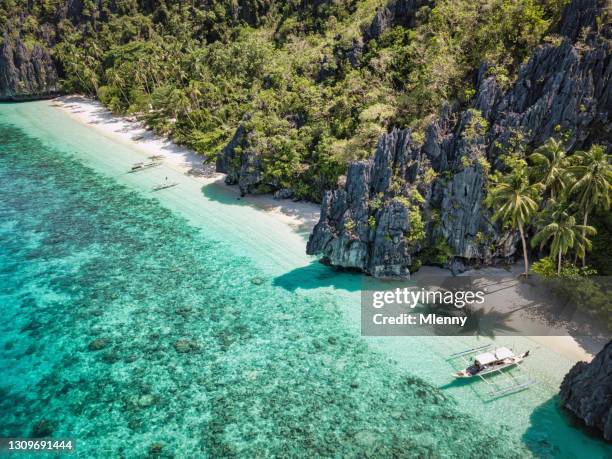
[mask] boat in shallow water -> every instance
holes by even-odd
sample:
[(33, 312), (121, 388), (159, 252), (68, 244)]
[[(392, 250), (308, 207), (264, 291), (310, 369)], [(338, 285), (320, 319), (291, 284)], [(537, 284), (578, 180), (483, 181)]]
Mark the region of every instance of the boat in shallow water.
[(529, 351), (516, 355), (513, 351), (506, 347), (500, 347), (490, 351), (475, 356), (473, 364), (463, 370), (454, 373), (455, 378), (469, 378), (481, 376), (502, 370), (519, 364), (529, 355)]
[(152, 188), (152, 191), (157, 191), (173, 187), (178, 185), (178, 182), (173, 182), (165, 181), (157, 185)]
[[(537, 383), (523, 369), (521, 364), (531, 351), (526, 351), (517, 355), (508, 347), (495, 347), (492, 343), (458, 352), (449, 356), (447, 360), (452, 362), (456, 359), (461, 359), (468, 368), (454, 372), (453, 376), (459, 379), (472, 378), (481, 380), (487, 387), (486, 398), (490, 400), (522, 391)], [(474, 360), (470, 360), (472, 355)], [(510, 371), (514, 367), (514, 372)]]

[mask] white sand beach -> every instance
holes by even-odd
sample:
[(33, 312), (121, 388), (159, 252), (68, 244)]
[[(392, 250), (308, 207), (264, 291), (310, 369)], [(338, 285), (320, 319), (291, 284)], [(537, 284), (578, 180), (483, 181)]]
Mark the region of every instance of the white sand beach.
[(57, 97), (52, 101), (52, 105), (64, 111), (74, 119), (116, 141), (127, 142), (149, 156), (162, 156), (165, 165), (184, 174), (189, 175), (204, 185), (211, 184), (222, 187), (229, 193), (233, 193), (238, 198), (273, 215), (302, 233), (309, 233), (319, 218), (319, 206), (313, 203), (302, 201), (295, 202), (289, 199), (277, 200), (270, 195), (250, 195), (240, 198), (240, 194), (237, 186), (229, 186), (224, 183), (224, 174), (216, 173), (212, 166), (204, 166), (202, 156), (187, 148), (176, 144), (169, 139), (158, 136), (135, 119), (114, 115), (99, 102), (93, 99), (77, 95)]

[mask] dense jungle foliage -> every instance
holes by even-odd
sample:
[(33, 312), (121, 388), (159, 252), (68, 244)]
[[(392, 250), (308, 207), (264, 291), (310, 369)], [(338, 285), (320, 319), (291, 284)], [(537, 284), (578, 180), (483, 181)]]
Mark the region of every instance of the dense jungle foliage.
[(474, 93), (474, 76), (481, 62), (487, 60), (500, 81), (509, 83), (537, 44), (553, 33), (566, 0), (488, 0), (480, 2), (465, 0), (444, 0), (429, 4), (423, 0), (414, 28), (395, 27), (364, 43), (364, 33), (377, 11), (387, 0), (334, 0), (274, 2), (270, 0), (152, 2), (133, 0), (102, 2), (85, 0), (66, 10), (63, 0), (26, 1), (7, 0), (0, 9), (0, 29), (7, 29), (29, 43), (54, 42), (53, 57), (62, 64), (65, 90), (95, 95), (115, 112), (139, 115), (159, 133), (171, 135), (175, 141), (188, 145), (212, 161), (248, 113), (247, 127), (253, 134), (253, 144), (263, 155), (265, 173), (282, 185), (294, 187), (298, 196), (318, 200), (323, 189), (333, 187), (349, 161), (370, 156), (379, 135), (391, 126), (420, 126), (446, 100), (467, 101)]

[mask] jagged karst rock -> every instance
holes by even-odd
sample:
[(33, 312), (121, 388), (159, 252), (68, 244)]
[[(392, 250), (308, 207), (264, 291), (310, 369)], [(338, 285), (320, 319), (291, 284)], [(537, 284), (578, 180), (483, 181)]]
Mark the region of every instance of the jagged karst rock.
[[(308, 254), (322, 254), (322, 261), (335, 266), (355, 268), (376, 276), (402, 276), (407, 274), (413, 258), (423, 246), (434, 247), (441, 242), (452, 252), (445, 262), (456, 273), (473, 265), (488, 264), (515, 256), (518, 240), (517, 234), (505, 232), (491, 221), (489, 212), (484, 206), (486, 175), (491, 167), (499, 167), (499, 156), (510, 142), (520, 136), (521, 141), (534, 148), (560, 132), (568, 132), (567, 149), (587, 148), (595, 142), (610, 146), (612, 124), (609, 117), (612, 101), (610, 40), (612, 28), (609, 23), (597, 26), (596, 16), (601, 15), (602, 3), (595, 0), (575, 0), (566, 7), (560, 30), (563, 37), (558, 44), (545, 44), (537, 48), (530, 60), (521, 67), (516, 81), (504, 91), (483, 63), (478, 73), (477, 90), (470, 108), (461, 112), (451, 105), (444, 106), (436, 119), (426, 127), (422, 143), (416, 143), (410, 130), (395, 130), (381, 137), (374, 158), (349, 165), (345, 187), (326, 193), (322, 203), (320, 221), (315, 227), (307, 245)], [(410, 211), (402, 210), (397, 203), (407, 202), (415, 188), (424, 197), (425, 239), (418, 244), (410, 243)], [(397, 23), (398, 8), (414, 11), (417, 3), (397, 1), (380, 11), (364, 36), (374, 38)], [(371, 205), (380, 199), (380, 206)]]
[(287, 188), (283, 188), (274, 192), (273, 196), (275, 200), (276, 199), (280, 200), (287, 199), (291, 199), (294, 195), (294, 191), (291, 189)]
[[(474, 112), (467, 111), (458, 129), (459, 134), (448, 136), (444, 131), (444, 120), (429, 127), (426, 142), (422, 146), (415, 142), (409, 129), (395, 130), (381, 137), (373, 160), (353, 163), (348, 170), (345, 189), (327, 192), (322, 204), (320, 221), (315, 227), (307, 245), (307, 254), (323, 254), (323, 261), (334, 266), (356, 268), (378, 277), (402, 277), (408, 275), (413, 256), (421, 247), (411, 239), (411, 212), (415, 211), (415, 204), (408, 199), (415, 190), (425, 198), (425, 214), (437, 213), (439, 217), (428, 224), (425, 240), (433, 246), (440, 237), (449, 244), (455, 256), (468, 260), (510, 256), (514, 247), (503, 242), (482, 205), (486, 168), (477, 161), (485, 156), (483, 135), (466, 136), (466, 131), (471, 132)], [(430, 174), (438, 174), (437, 178), (428, 183), (425, 177), (428, 169)], [(453, 266), (464, 266), (458, 262)]]
[[(580, 148), (596, 142), (610, 143), (610, 109), (612, 101), (612, 88), (610, 84), (612, 65), (609, 43), (602, 41), (595, 43), (587, 50), (581, 51), (566, 39), (558, 46), (546, 45), (538, 49), (526, 65), (522, 66), (516, 84), (496, 103), (482, 96), (477, 102), (476, 108), (482, 108), (493, 128), (489, 140), (489, 156), (494, 157), (500, 153), (499, 145), (505, 145), (512, 136), (520, 133), (526, 142), (537, 146), (561, 131), (570, 133), (566, 146), (571, 149)], [(491, 87), (494, 83), (490, 77), (481, 83), (492, 93), (496, 93)]]
[(347, 58), (353, 68), (358, 68), (360, 64), (360, 60), (362, 55), (364, 51), (364, 44), (363, 40), (360, 36), (359, 38), (353, 40), (351, 48), (347, 51)]
[(601, 16), (602, 10), (605, 6), (605, 0), (574, 0), (567, 5), (561, 22), (560, 33), (573, 41), (577, 40), (583, 31), (593, 28), (596, 24), (597, 17)]
[(560, 387), (560, 396), (563, 406), (574, 413), (578, 417), (584, 421), (587, 426), (594, 427), (602, 431), (604, 439), (612, 442), (612, 340), (596, 355), (591, 363), (578, 362), (565, 377)]
[(404, 200), (397, 199), (397, 190), (391, 188), (393, 167), (409, 175), (416, 164), (411, 157), (413, 144), (410, 137), (410, 130), (396, 130), (381, 137), (374, 160), (354, 162), (348, 168), (345, 189), (325, 192), (321, 211), (321, 218), (308, 242), (307, 253), (312, 254), (323, 253), (323, 261), (334, 266), (358, 269), (380, 277), (401, 277), (409, 274), (409, 267), (411, 263), (411, 248), (407, 237), (410, 232), (410, 203)]
[(45, 97), (56, 95), (60, 90), (58, 73), (55, 65), (48, 50), (36, 44), (31, 47), (26, 46), (20, 38), (12, 38), (6, 31), (0, 50), (0, 100), (21, 100)]
[(240, 125), (229, 143), (223, 149), (217, 157), (216, 166), (217, 172), (226, 173), (225, 183), (229, 185), (238, 184), (242, 196), (256, 191), (257, 187), (262, 184), (263, 176), (263, 168), (259, 153), (254, 150), (250, 141), (251, 133), (247, 132), (243, 125)]
[(429, 0), (392, 0), (384, 7), (378, 9), (374, 18), (371, 24), (364, 32), (364, 37), (366, 41), (373, 39), (377, 39), (387, 30), (396, 26), (401, 26), (411, 28), (415, 26), (416, 22), (416, 13), (422, 7), (433, 3)]

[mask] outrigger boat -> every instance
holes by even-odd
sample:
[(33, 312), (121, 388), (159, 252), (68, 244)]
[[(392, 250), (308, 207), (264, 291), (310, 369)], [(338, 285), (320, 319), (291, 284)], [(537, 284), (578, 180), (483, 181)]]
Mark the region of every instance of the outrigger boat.
[(502, 370), (520, 364), (529, 354), (529, 350), (519, 355), (515, 355), (511, 350), (505, 347), (499, 347), (492, 351), (483, 353), (475, 356), (473, 364), (465, 369), (454, 373), (455, 378), (471, 378), (480, 375), (485, 375), (492, 372)]
[(161, 165), (161, 162), (157, 161), (153, 161), (146, 163), (142, 162), (134, 163), (131, 168), (130, 172), (135, 172), (146, 169), (154, 167)]
[(490, 388), (488, 395), (493, 398), (511, 394), (524, 390), (537, 383), (531, 379), (520, 364), (529, 356), (530, 352), (526, 351), (517, 355), (508, 347), (494, 347), (492, 343), (452, 354), (447, 360), (461, 359), (468, 366), (464, 369), (453, 373), (454, 377), (459, 379), (470, 378), (478, 378)]
[(178, 182), (173, 182), (165, 181), (157, 185), (152, 188), (152, 191), (157, 191), (173, 187), (178, 185)]

